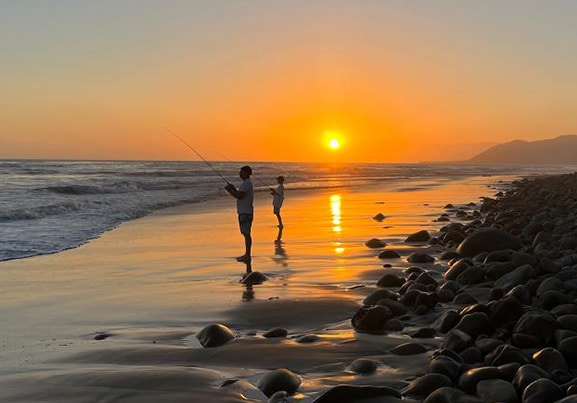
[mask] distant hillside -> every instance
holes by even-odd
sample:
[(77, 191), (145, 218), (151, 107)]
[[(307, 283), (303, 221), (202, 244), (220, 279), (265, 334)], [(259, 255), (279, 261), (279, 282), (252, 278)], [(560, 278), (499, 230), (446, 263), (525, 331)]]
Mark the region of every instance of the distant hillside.
[(539, 141), (529, 142), (521, 140), (517, 140), (494, 146), (479, 154), (469, 160), (470, 163), (525, 164), (558, 164), (577, 165), (577, 135), (563, 135), (553, 139)]

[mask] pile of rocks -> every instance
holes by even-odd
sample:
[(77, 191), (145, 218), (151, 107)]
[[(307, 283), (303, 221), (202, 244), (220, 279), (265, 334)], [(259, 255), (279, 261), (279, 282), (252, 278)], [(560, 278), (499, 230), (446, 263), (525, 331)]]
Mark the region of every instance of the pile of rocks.
[(449, 207), (444, 220), (452, 215), (460, 221), (448, 223), (429, 243), (457, 249), (439, 257), (449, 259), (446, 271), (442, 274), (415, 265), (406, 270), (406, 277), (387, 274), (378, 281), (379, 288), (363, 301), (364, 305), (352, 319), (352, 326), (359, 332), (378, 334), (401, 329), (416, 316), (435, 314), (436, 320), (421, 330), (419, 337), (443, 335), (443, 346), (432, 355), (427, 374), (415, 380), (400, 392), (404, 397), (423, 400), (428, 403), (453, 402), (577, 402), (577, 174), (517, 181), (510, 190), (494, 199), (486, 198), (478, 209), (468, 205), (469, 212)]

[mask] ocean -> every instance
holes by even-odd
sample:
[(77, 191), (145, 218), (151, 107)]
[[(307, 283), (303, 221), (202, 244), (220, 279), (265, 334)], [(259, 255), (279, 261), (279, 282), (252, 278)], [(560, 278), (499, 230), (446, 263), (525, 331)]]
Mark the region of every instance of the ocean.
[[(160, 209), (183, 204), (201, 202), (225, 195), (223, 177), (235, 184), (239, 183), (238, 168), (245, 163), (233, 162), (199, 162), (123, 161), (54, 161), (32, 160), (1, 160), (0, 168), (0, 261), (50, 254), (77, 247), (129, 220), (144, 216)], [(251, 163), (256, 190), (264, 192), (276, 184), (274, 177), (284, 175), (287, 180), (285, 186), (287, 190), (361, 186), (374, 184), (379, 186), (400, 185), (399, 191), (410, 191), (413, 187), (426, 182), (433, 185), (438, 181), (486, 175), (507, 175), (526, 176), (574, 171), (569, 167), (533, 166), (488, 166), (437, 164), (326, 164), (300, 163), (258, 163)]]

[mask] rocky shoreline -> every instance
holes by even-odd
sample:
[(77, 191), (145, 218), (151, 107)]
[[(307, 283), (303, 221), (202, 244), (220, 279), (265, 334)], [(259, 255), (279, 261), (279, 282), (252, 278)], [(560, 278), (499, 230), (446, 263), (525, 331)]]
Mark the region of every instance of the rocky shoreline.
[[(404, 242), (415, 247), (407, 254), (405, 268), (399, 273), (399, 258), (407, 251), (388, 249), (385, 242), (375, 239), (367, 241), (366, 246), (375, 250), (384, 263), (384, 272), (351, 320), (352, 327), (359, 334), (386, 335), (396, 332), (411, 337), (414, 341), (401, 343), (388, 352), (398, 356), (420, 356), (428, 360), (426, 373), (417, 375), (403, 385), (359, 384), (337, 385), (316, 396), (312, 402), (401, 401), (433, 403), (482, 402), (567, 403), (577, 401), (577, 174), (517, 180), (507, 192), (483, 200), (482, 205), (446, 206), (446, 212), (436, 221), (448, 223), (435, 233), (423, 230), (409, 236)], [(290, 396), (299, 389), (302, 378), (287, 368), (269, 372), (258, 380), (257, 387), (266, 394), (269, 402), (303, 401)], [(346, 370), (360, 375), (372, 374), (384, 360), (364, 356), (350, 363)], [(203, 344), (223, 335), (208, 335), (203, 331)], [(286, 331), (275, 330), (272, 334), (286, 336)], [(225, 342), (233, 338), (229, 333)]]
[[(451, 257), (441, 280), (415, 265), (407, 270), (408, 277), (396, 293), (384, 293), (385, 288), (374, 292), (380, 300), (374, 305), (369, 305), (374, 298), (368, 298), (352, 322), (357, 331), (377, 332), (387, 328), (394, 317), (395, 298), (415, 315), (422, 315), (432, 311), (442, 311), (430, 327), (421, 329), (420, 336), (442, 334), (442, 347), (434, 352), (429, 362), (428, 373), (416, 379), (400, 392), (404, 396), (422, 400), (426, 403), (481, 402), (564, 402), (577, 402), (577, 174), (516, 181), (510, 190), (494, 199), (486, 197), (477, 213), (466, 213), (449, 205), (447, 210), (470, 222), (448, 224), (428, 243), (457, 247), (455, 256), (448, 250), (441, 258)], [(396, 278), (386, 274), (379, 282), (383, 285), (392, 285)], [(409, 343), (403, 349), (418, 352), (421, 344)]]

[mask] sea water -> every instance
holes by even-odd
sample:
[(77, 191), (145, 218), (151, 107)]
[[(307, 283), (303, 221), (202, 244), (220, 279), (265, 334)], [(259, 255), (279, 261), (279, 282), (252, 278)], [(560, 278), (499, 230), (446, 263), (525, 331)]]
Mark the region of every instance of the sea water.
[[(235, 184), (239, 183), (238, 168), (245, 163), (229, 162), (203, 162), (81, 161), (0, 160), (0, 261), (54, 253), (79, 246), (126, 221), (141, 217), (159, 209), (182, 204), (200, 202), (225, 195), (225, 179)], [(286, 189), (307, 189), (366, 185), (401, 184), (405, 192), (420, 183), (483, 175), (516, 175), (523, 176), (535, 174), (572, 171), (567, 167), (482, 166), (438, 164), (346, 164), (266, 163), (250, 163), (253, 169), (253, 181), (257, 191), (265, 191), (276, 185), (275, 177), (282, 174), (287, 178)]]

